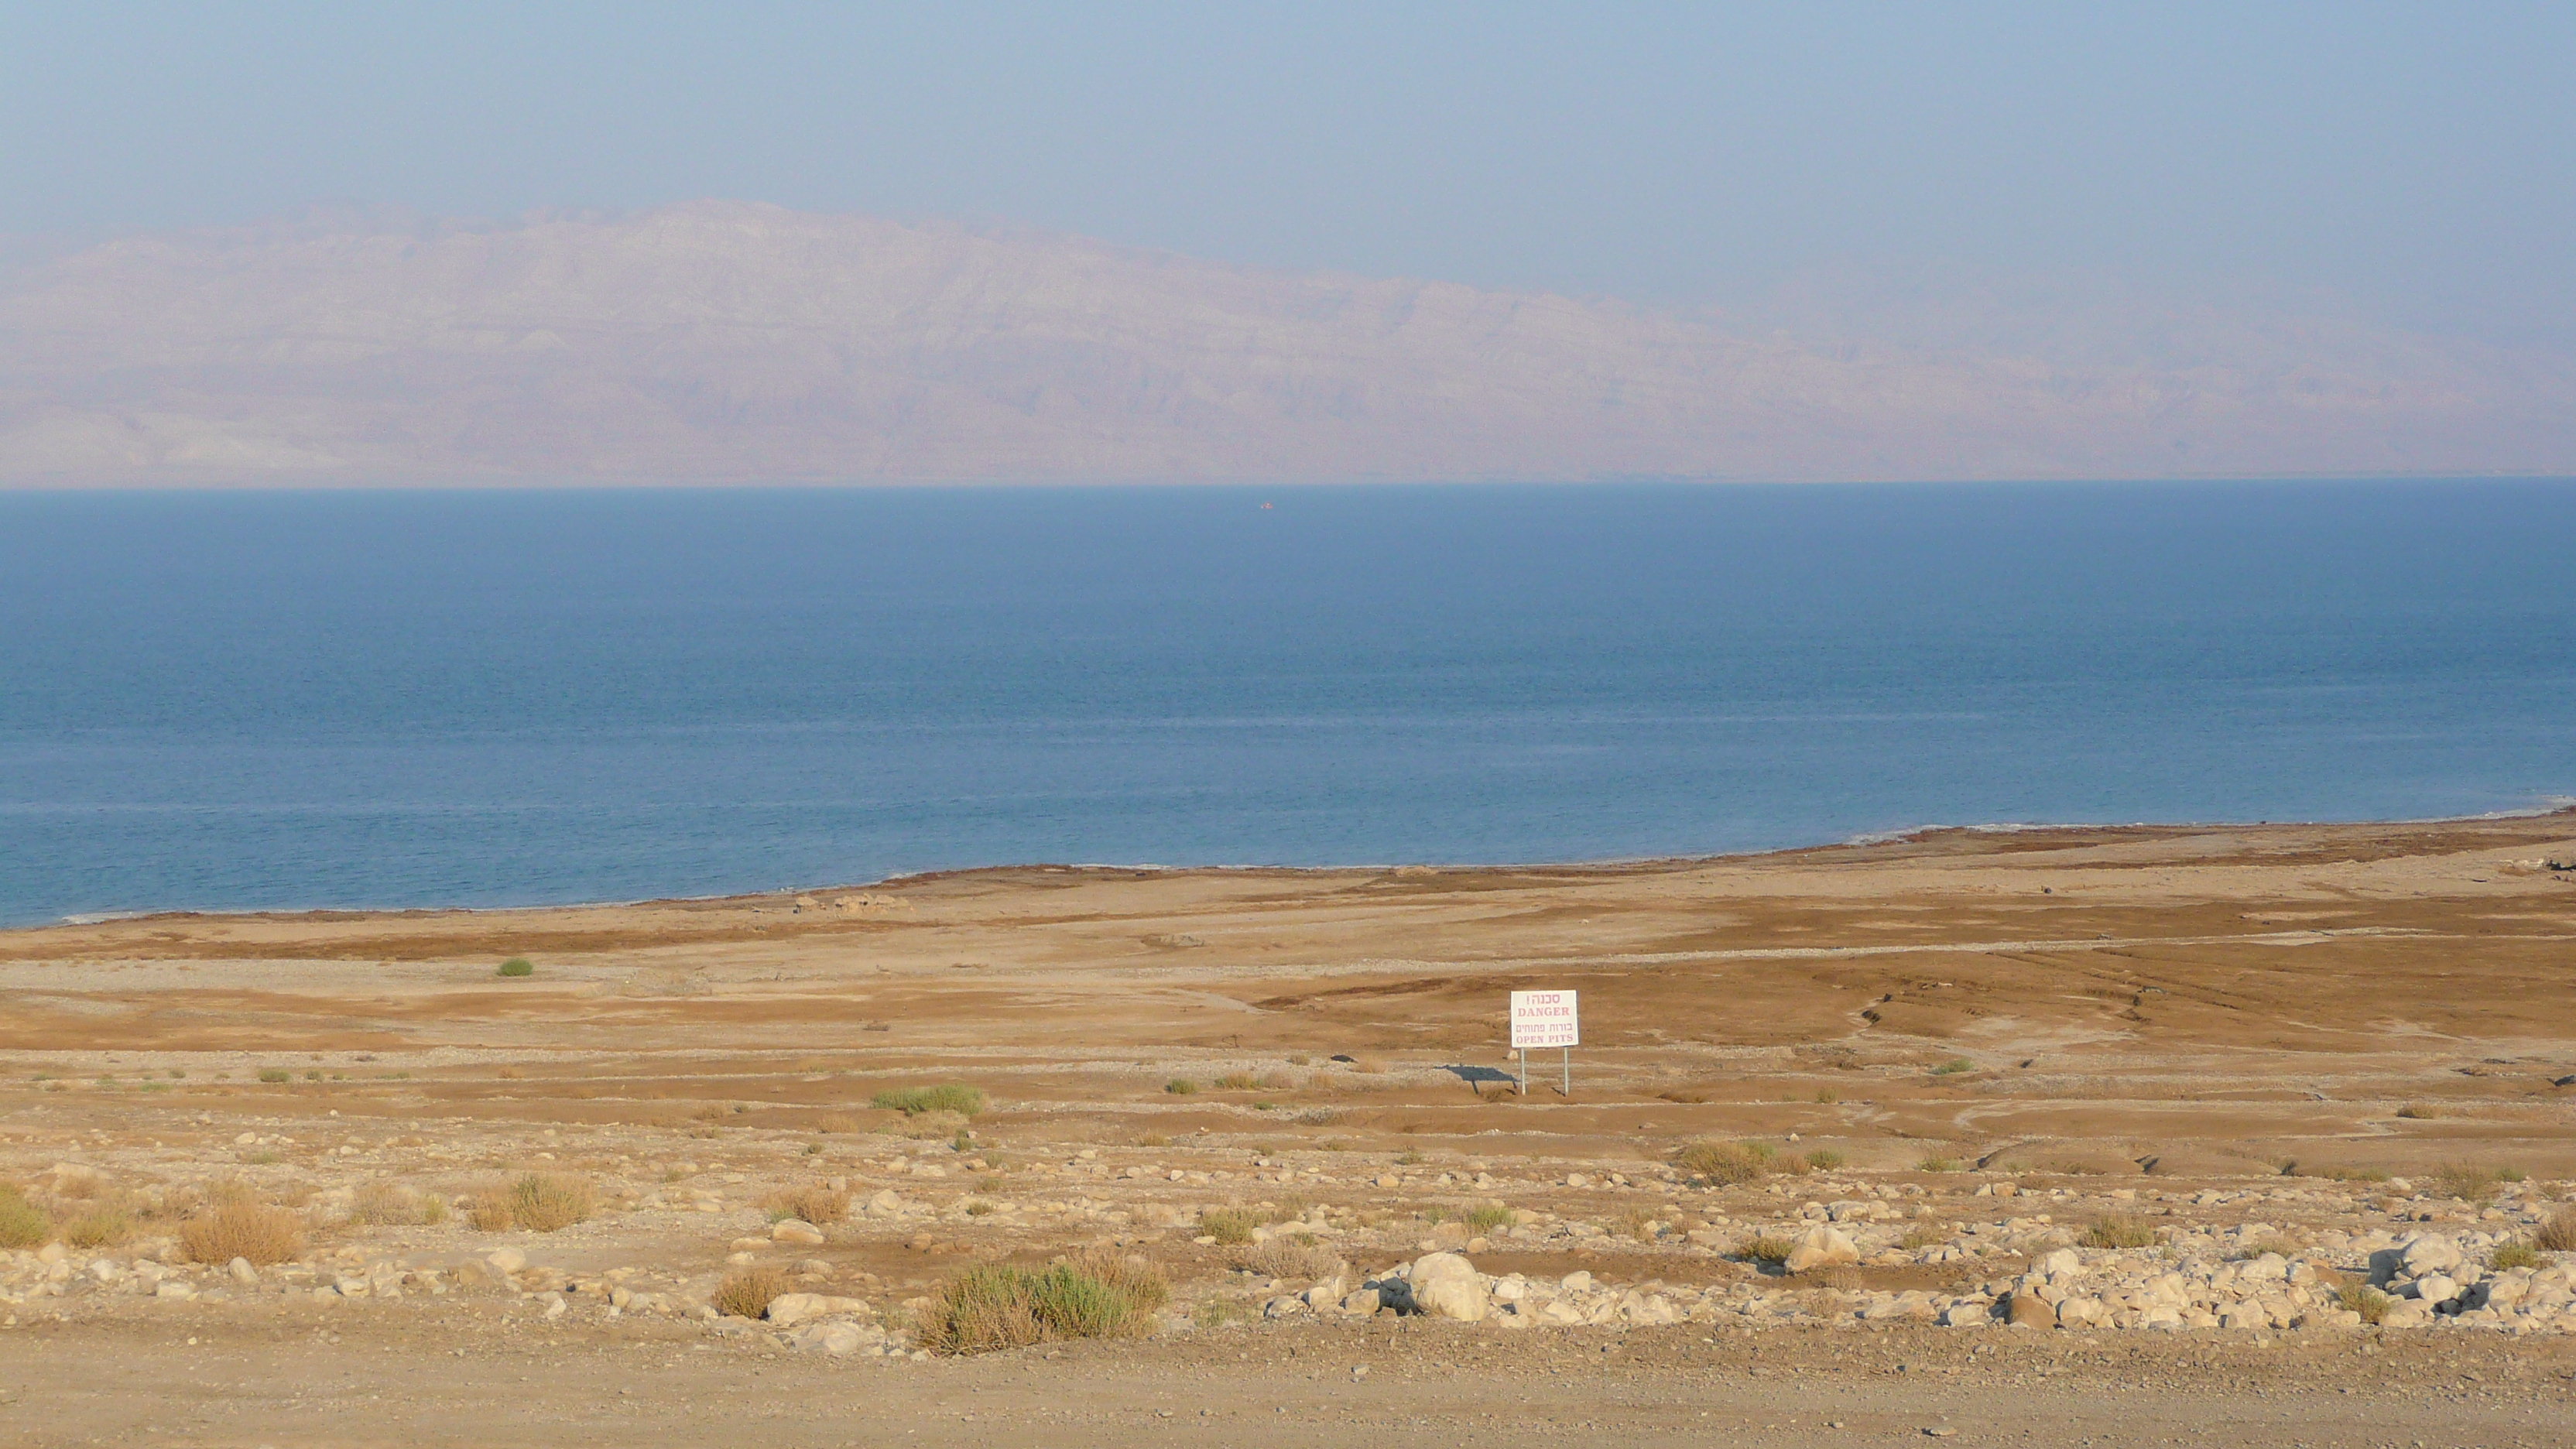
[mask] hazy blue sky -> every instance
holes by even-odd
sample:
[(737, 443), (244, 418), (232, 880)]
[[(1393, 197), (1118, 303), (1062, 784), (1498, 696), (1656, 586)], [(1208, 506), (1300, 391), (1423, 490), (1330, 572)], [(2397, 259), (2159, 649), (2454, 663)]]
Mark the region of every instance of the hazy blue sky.
[(937, 6), (445, 4), (0, 7), (0, 232), (75, 233), (249, 219), (324, 198), (484, 218), (549, 206), (633, 208), (698, 196), (748, 197), (803, 208), (1020, 222), (1239, 261), (1674, 300), (1735, 299), (1809, 265), (2114, 271), (2158, 287), (2223, 279), (2331, 288), (2413, 321), (2490, 332), (2555, 331), (2576, 317), (2576, 5), (1627, 5)]

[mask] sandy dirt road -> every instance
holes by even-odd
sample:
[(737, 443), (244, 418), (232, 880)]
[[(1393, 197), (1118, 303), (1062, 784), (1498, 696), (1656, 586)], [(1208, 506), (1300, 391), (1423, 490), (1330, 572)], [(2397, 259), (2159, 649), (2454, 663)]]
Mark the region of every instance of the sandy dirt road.
[(160, 1443), (211, 1446), (512, 1446), (737, 1443), (787, 1446), (920, 1445), (1381, 1444), (1392, 1438), (1749, 1446), (1923, 1442), (1932, 1430), (1957, 1443), (2123, 1446), (2243, 1443), (2319, 1446), (2576, 1444), (2576, 1356), (2566, 1344), (2372, 1345), (2351, 1341), (2065, 1343), (2020, 1334), (1974, 1345), (1934, 1329), (1878, 1335), (1709, 1340), (1684, 1328), (1574, 1334), (1544, 1346), (1492, 1344), (1461, 1325), (1250, 1331), (1229, 1339), (1063, 1347), (923, 1365), (854, 1365), (792, 1354), (740, 1355), (669, 1342), (507, 1336), (454, 1353), (405, 1334), (346, 1333), (338, 1343), (249, 1332), (192, 1347), (170, 1336), (68, 1331), (17, 1341), (0, 1426), (10, 1444)]

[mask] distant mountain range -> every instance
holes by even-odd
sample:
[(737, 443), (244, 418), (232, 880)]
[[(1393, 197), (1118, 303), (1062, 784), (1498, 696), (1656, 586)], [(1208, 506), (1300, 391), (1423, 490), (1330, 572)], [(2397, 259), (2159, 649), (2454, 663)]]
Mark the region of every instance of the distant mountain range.
[(1073, 238), (699, 202), (628, 217), (557, 217), (489, 227), (321, 212), (263, 227), (132, 236), (0, 268), (0, 479), (11, 483), (1529, 478), (1932, 479), (2576, 471), (2576, 367), (2570, 359), (2333, 317), (2135, 303), (1997, 318), (1974, 299), (1778, 328), (1722, 315), (1429, 282), (1259, 270)]

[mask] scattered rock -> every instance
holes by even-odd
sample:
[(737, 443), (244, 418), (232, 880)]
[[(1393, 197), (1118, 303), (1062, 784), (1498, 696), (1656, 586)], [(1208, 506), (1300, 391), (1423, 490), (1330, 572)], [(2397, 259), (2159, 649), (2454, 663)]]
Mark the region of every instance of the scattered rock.
[(772, 1299), (765, 1312), (766, 1320), (784, 1327), (819, 1318), (865, 1314), (870, 1306), (862, 1299), (805, 1293), (788, 1293)]
[(841, 1356), (858, 1352), (869, 1343), (868, 1337), (858, 1326), (845, 1321), (814, 1323), (795, 1331), (789, 1335), (790, 1345), (799, 1350)]
[(1468, 1258), (1453, 1252), (1436, 1252), (1416, 1259), (1406, 1279), (1412, 1305), (1417, 1313), (1467, 1322), (1483, 1321), (1490, 1309), (1487, 1291)]
[(1838, 1229), (1821, 1225), (1810, 1230), (1793, 1248), (1783, 1266), (1792, 1274), (1802, 1273), (1825, 1267), (1858, 1264), (1862, 1258), (1856, 1244)]

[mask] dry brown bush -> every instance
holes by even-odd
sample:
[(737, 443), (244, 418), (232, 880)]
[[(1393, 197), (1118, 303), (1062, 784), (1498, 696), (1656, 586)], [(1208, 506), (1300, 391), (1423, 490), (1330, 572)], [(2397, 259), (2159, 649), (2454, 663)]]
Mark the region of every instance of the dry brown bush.
[(538, 1232), (554, 1232), (590, 1218), (595, 1208), (592, 1186), (583, 1179), (563, 1175), (531, 1173), (513, 1180), (508, 1190), (514, 1219), (520, 1228)]
[(1295, 1280), (1321, 1279), (1336, 1271), (1342, 1260), (1332, 1250), (1320, 1246), (1298, 1243), (1288, 1237), (1277, 1237), (1263, 1243), (1240, 1249), (1227, 1255), (1230, 1268), (1271, 1278)]
[(1764, 1144), (1703, 1141), (1684, 1147), (1675, 1156), (1676, 1166), (1715, 1185), (1734, 1185), (1758, 1180), (1773, 1171), (1773, 1151)]
[(2535, 1230), (2532, 1240), (2535, 1247), (2548, 1252), (2576, 1252), (2576, 1207), (2561, 1207)]
[(111, 1200), (96, 1202), (61, 1223), (61, 1237), (72, 1247), (88, 1249), (117, 1246), (131, 1240), (138, 1230), (135, 1211), (127, 1202)]
[(469, 1207), (468, 1221), (482, 1231), (503, 1231), (515, 1228), (538, 1232), (553, 1232), (588, 1219), (595, 1207), (592, 1188), (586, 1180), (566, 1175), (529, 1173), (505, 1183), (476, 1192)]
[(1149, 1313), (1162, 1307), (1170, 1297), (1170, 1282), (1161, 1268), (1141, 1254), (1121, 1254), (1105, 1249), (1094, 1249), (1072, 1255), (1062, 1261), (1067, 1266), (1128, 1297), (1139, 1311)]
[(52, 1196), (64, 1202), (88, 1201), (109, 1195), (109, 1187), (105, 1179), (90, 1172), (64, 1172), (57, 1177)]
[(394, 1182), (371, 1181), (356, 1188), (347, 1222), (359, 1226), (405, 1226), (434, 1224), (446, 1218), (446, 1202), (434, 1194), (421, 1194)]
[(303, 1224), (299, 1215), (287, 1209), (238, 1200), (211, 1208), (182, 1223), (179, 1236), (183, 1252), (196, 1263), (223, 1264), (238, 1256), (259, 1266), (292, 1260), (303, 1252), (305, 1241)]
[(2494, 1171), (2463, 1164), (2450, 1164), (2442, 1167), (2432, 1177), (2440, 1191), (2449, 1196), (2468, 1202), (2480, 1202), (2494, 1193), (2503, 1177)]
[(1736, 1257), (1761, 1262), (1784, 1262), (1796, 1245), (1783, 1237), (1767, 1234), (1761, 1234), (1740, 1242), (1735, 1251)]
[(2080, 1239), (2084, 1246), (2106, 1249), (2138, 1249), (2154, 1246), (2158, 1239), (2156, 1230), (2140, 1219), (2127, 1214), (2112, 1214), (2094, 1219)]
[(847, 1215), (849, 1196), (817, 1182), (771, 1194), (762, 1204), (774, 1221), (784, 1218), (795, 1218), (818, 1227), (839, 1222)]
[(723, 1313), (750, 1319), (760, 1319), (771, 1300), (790, 1291), (792, 1286), (789, 1275), (782, 1269), (764, 1265), (746, 1268), (727, 1277), (714, 1294), (714, 1306)]

